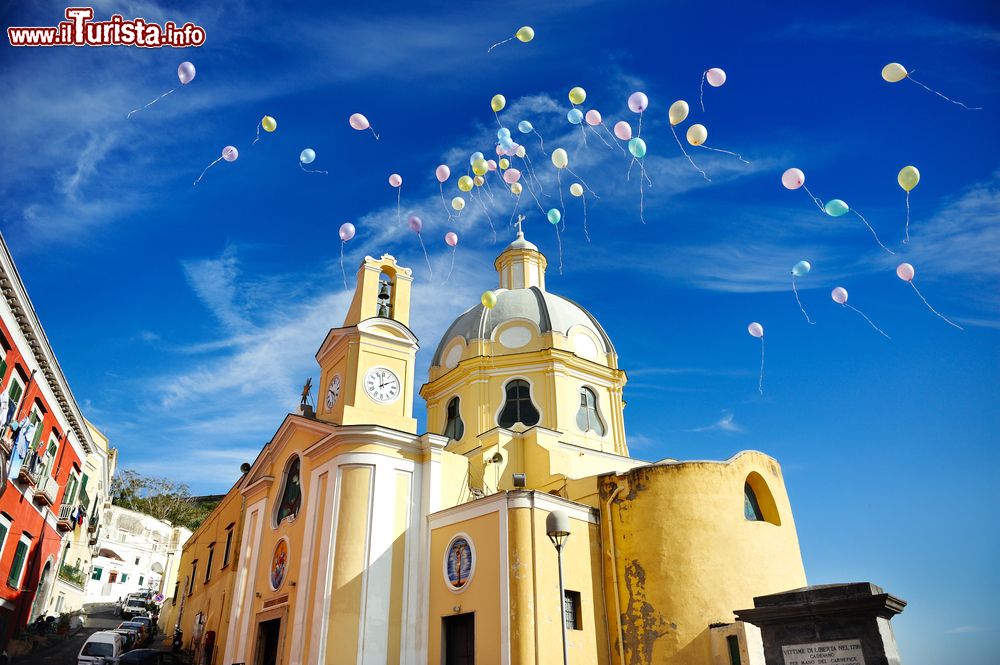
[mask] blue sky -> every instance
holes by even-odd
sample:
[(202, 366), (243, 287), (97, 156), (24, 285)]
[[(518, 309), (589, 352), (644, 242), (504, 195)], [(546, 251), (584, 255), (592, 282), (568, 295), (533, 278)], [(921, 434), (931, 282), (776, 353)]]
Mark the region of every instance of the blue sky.
[[(565, 196), (564, 274), (559, 276), (555, 235), (525, 191), (526, 233), (550, 257), (549, 288), (589, 307), (611, 334), (628, 375), (626, 424), (634, 456), (723, 459), (744, 448), (763, 449), (783, 463), (810, 583), (871, 579), (911, 604), (893, 624), (909, 665), (992, 663), (997, 628), (992, 616), (1000, 542), (994, 508), (1000, 400), (1000, 189), (998, 65), (1000, 18), (982, 3), (772, 7), (754, 4), (586, 3), (367, 4), (361, 8), (221, 2), (201, 7), (96, 1), (96, 14), (194, 22), (206, 28), (208, 42), (200, 49), (0, 49), (0, 223), (61, 363), (89, 417), (108, 431), (125, 467), (181, 478), (197, 492), (224, 492), (295, 403), (303, 379), (317, 374), (312, 356), (329, 328), (341, 324), (348, 299), (340, 275), (338, 226), (352, 220), (359, 234), (346, 248), (349, 271), (366, 254), (393, 253), (416, 274), (414, 331), (422, 341), (420, 378), (446, 325), (496, 283), (491, 261), (509, 238), (510, 197), (489, 200), (501, 237), (497, 245), (477, 201), (453, 224), (442, 212), (433, 168), (446, 161), (457, 175), (473, 151), (491, 151), (497, 129), (488, 102), (496, 92), (506, 95), (505, 125), (529, 118), (552, 147), (566, 147), (572, 167), (601, 197), (587, 199), (591, 243), (583, 237), (580, 200)], [(638, 179), (626, 180), (627, 160), (566, 122), (568, 89), (582, 85), (607, 124), (636, 118), (625, 106), (628, 94), (642, 89), (651, 100), (641, 132), (648, 145), (645, 226), (638, 220)], [(740, 152), (752, 163), (688, 147), (713, 180), (709, 184), (681, 157), (666, 120), (667, 107), (678, 98), (691, 103), (691, 118), (709, 127), (709, 145)], [(812, 193), (856, 205), (898, 256), (883, 253), (856, 216), (821, 216), (804, 192), (782, 189), (779, 175), (791, 165), (804, 169)], [(55, 25), (65, 5), (37, 2), (0, 4), (4, 25)], [(428, 275), (417, 240), (396, 218), (392, 171), (403, 175), (403, 215), (419, 213), (436, 275)], [(890, 86), (878, 74), (892, 60), (915, 70), (915, 78), (983, 111), (964, 111), (906, 81)], [(912, 195), (911, 244), (902, 246), (904, 197), (895, 173), (910, 163), (923, 175)], [(933, 306), (966, 329), (960, 332), (936, 318), (892, 271), (902, 259), (915, 264), (919, 289)], [(126, 113), (174, 86), (178, 62), (188, 59), (199, 68), (195, 81), (127, 121)], [(797, 285), (816, 326), (806, 324), (790, 290), (789, 269), (802, 258), (814, 267)], [(765, 324), (767, 353), (764, 396), (757, 394), (759, 346), (745, 331), (753, 319)], [(837, 285), (893, 339), (887, 341), (828, 296)], [(556, 193), (553, 169), (531, 136), (524, 141), (547, 193)], [(696, 103), (701, 72), (713, 65), (727, 70), (725, 86), (706, 89), (704, 114)], [(190, 184), (227, 143), (239, 147), (239, 160), (214, 166), (196, 188)], [(326, 176), (303, 174), (295, 162), (302, 148), (313, 147)], [(447, 229), (460, 233), (454, 277), (445, 285)], [(536, 40), (485, 50), (523, 25), (535, 26)], [(257, 122), (264, 113), (276, 117), (279, 129), (251, 147)], [(367, 114), (382, 140), (347, 127), (352, 112)]]

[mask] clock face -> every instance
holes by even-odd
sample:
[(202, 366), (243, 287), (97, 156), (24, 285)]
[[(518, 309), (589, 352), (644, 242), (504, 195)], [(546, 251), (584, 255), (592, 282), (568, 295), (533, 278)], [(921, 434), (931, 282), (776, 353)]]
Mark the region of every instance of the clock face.
[(381, 403), (389, 403), (394, 401), (400, 396), (400, 383), (398, 377), (390, 370), (384, 367), (372, 367), (366, 374), (364, 380), (364, 387), (367, 394), (372, 400)]
[(326, 397), (326, 409), (332, 409), (337, 402), (339, 398), (341, 387), (341, 378), (339, 374), (335, 374), (330, 381)]

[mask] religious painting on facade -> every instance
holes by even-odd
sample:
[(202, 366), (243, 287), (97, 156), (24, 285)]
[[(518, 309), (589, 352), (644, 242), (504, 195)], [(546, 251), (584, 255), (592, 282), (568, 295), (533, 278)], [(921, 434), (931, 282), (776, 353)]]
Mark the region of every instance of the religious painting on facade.
[(289, 554), (287, 540), (281, 539), (276, 545), (272, 559), (270, 570), (270, 582), (272, 589), (276, 590), (280, 588), (283, 583), (286, 574)]
[(446, 582), (453, 591), (463, 590), (468, 584), (474, 571), (475, 553), (470, 540), (463, 533), (454, 537), (449, 544), (445, 552), (444, 571)]
[(289, 465), (286, 472), (275, 521), (276, 525), (287, 519), (294, 519), (299, 511), (301, 504), (300, 467), (300, 461), (297, 456)]

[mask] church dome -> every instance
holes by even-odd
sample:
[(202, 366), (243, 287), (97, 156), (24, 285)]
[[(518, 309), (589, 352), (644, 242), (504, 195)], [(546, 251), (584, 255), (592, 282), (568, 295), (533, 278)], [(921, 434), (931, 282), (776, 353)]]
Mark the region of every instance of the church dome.
[(540, 334), (556, 332), (576, 342), (578, 356), (592, 358), (615, 352), (612, 342), (596, 318), (580, 305), (567, 298), (546, 291), (544, 280), (545, 259), (535, 245), (525, 239), (523, 232), (519, 231), (517, 237), (496, 260), (501, 288), (493, 291), (497, 301), (495, 306), (484, 315), (484, 306), (479, 304), (467, 310), (452, 323), (442, 338), (433, 357), (432, 366), (453, 365), (445, 359), (445, 351), (457, 337), (462, 337), (466, 343), (476, 339), (492, 339), (495, 331), (512, 321), (525, 321), (534, 325)]

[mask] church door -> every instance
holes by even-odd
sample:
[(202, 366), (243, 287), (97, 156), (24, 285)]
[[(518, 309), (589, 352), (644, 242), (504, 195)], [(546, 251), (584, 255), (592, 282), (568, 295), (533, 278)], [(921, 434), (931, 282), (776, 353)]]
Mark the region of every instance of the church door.
[(475, 626), (474, 613), (465, 613), (443, 618), (444, 665), (475, 665)]
[(281, 630), (281, 618), (261, 622), (258, 626), (258, 634), (255, 659), (254, 661), (255, 665), (276, 665), (278, 652), (280, 634)]

